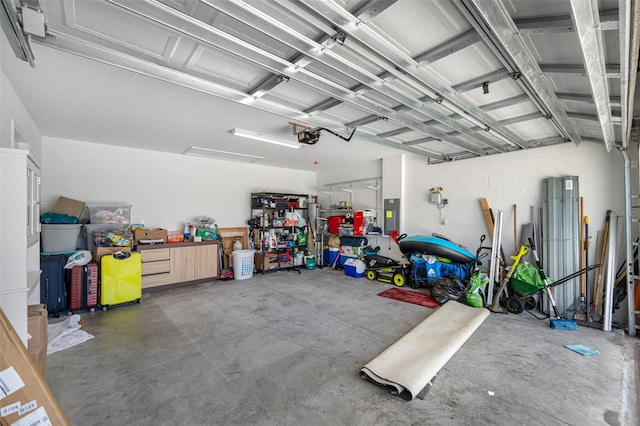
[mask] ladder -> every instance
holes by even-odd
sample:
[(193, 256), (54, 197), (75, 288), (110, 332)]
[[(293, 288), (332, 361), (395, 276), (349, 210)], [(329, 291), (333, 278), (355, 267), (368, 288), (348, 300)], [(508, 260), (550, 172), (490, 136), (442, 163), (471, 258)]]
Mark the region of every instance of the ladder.
[[(626, 150), (620, 150), (625, 163), (624, 172), (625, 202), (625, 229), (626, 273), (627, 299), (628, 303), (628, 333), (631, 337), (636, 335), (636, 315), (640, 315), (640, 311), (635, 309), (635, 283), (640, 277), (634, 273), (639, 270), (638, 260), (634, 259), (634, 248), (639, 245), (635, 241), (632, 224), (640, 221), (633, 213), (632, 200), (640, 198), (639, 194), (633, 194), (631, 186), (631, 161)], [(640, 175), (637, 183), (640, 185)]]

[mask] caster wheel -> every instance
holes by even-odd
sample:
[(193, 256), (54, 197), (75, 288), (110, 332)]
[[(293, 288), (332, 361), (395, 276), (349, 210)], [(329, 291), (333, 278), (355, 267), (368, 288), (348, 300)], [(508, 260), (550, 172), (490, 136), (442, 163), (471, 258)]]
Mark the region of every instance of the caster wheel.
[(136, 303), (138, 303), (138, 304), (142, 303), (142, 299), (140, 298), (138, 299), (136, 299)]
[(104, 312), (108, 311), (109, 307), (105, 305), (105, 306), (102, 307), (102, 309)]
[(368, 270), (366, 274), (366, 276), (369, 280), (374, 281), (376, 280), (378, 275), (377, 272), (376, 272), (372, 270)]
[(401, 287), (402, 287), (405, 285), (406, 281), (404, 275), (401, 273), (395, 273), (393, 276), (393, 282), (396, 286)]
[(94, 308), (90, 308), (90, 312), (95, 312), (96, 308), (95, 310), (95, 306)]
[(537, 304), (536, 298), (532, 296), (528, 296), (525, 300), (524, 305), (525, 303), (525, 309), (528, 310), (532, 310), (536, 308)]
[(505, 304), (508, 312), (515, 314), (519, 314), (523, 312), (525, 308), (524, 302), (519, 298), (515, 297), (509, 297), (505, 299)]

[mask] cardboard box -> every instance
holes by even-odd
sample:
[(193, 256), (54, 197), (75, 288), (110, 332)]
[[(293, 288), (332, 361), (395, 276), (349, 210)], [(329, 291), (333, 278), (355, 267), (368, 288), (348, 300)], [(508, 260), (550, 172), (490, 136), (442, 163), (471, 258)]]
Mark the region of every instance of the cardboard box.
[(31, 337), (28, 341), (28, 350), (31, 356), (41, 373), (44, 375), (46, 370), (46, 362), (48, 338), (48, 313), (46, 305), (42, 304), (28, 305), (28, 333)]
[(279, 268), (279, 256), (275, 253), (255, 253), (254, 258), (256, 269), (259, 271), (266, 271)]
[(142, 240), (161, 240), (165, 243), (167, 242), (167, 238), (168, 234), (166, 229), (136, 229), (134, 232), (134, 237), (135, 243), (139, 243)]
[(80, 218), (84, 210), (85, 204), (84, 202), (60, 196), (57, 201), (52, 211), (54, 213), (59, 213), (66, 214)]
[(92, 259), (98, 263), (99, 266), (100, 262), (100, 258), (105, 255), (114, 253), (119, 251), (124, 252), (131, 252), (131, 246), (127, 246), (125, 247), (94, 247), (92, 254)]
[(31, 420), (26, 424), (45, 424), (45, 418), (51, 425), (72, 425), (60, 406), (43, 375), (39, 370), (1, 308), (0, 309), (0, 361), (0, 374), (4, 384), (3, 391), (3, 396), (0, 406), (5, 407), (21, 407), (21, 405), (34, 405), (31, 411), (20, 414), (19, 410), (10, 411), (4, 416), (0, 418), (0, 425), (9, 425), (21, 420)]

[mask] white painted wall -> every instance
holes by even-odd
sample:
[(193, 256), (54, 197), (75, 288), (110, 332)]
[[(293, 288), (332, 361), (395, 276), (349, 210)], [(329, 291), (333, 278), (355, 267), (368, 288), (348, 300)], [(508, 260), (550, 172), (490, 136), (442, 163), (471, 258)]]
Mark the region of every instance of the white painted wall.
[[(17, 143), (29, 143), (28, 149), (31, 155), (37, 162), (41, 163), (42, 157), (42, 136), (38, 128), (15, 91), (15, 89), (6, 77), (4, 73), (0, 71), (0, 147), (9, 148), (19, 148), (26, 149), (26, 146), (17, 146)], [(16, 146), (11, 145), (15, 138)], [(12, 119), (14, 124), (12, 129)], [(16, 137), (12, 137), (12, 132)]]
[[(321, 208), (326, 209), (338, 204), (341, 201), (347, 201), (352, 203), (355, 208), (362, 209), (377, 209), (379, 204), (378, 200), (382, 192), (382, 187), (378, 192), (364, 186), (370, 184), (374, 181), (361, 182), (362, 179), (371, 178), (382, 178), (382, 160), (375, 161), (358, 164), (350, 168), (325, 168), (318, 170), (317, 177), (317, 185), (318, 203)], [(351, 194), (340, 190), (339, 188), (349, 188), (350, 186), (353, 192)], [(351, 180), (356, 182), (350, 184)]]
[(315, 194), (316, 180), (315, 173), (249, 164), (236, 163), (205, 158), (148, 151), (45, 137), (43, 145), (43, 211), (50, 210), (60, 195), (90, 203), (118, 201), (133, 205), (132, 212), (133, 223), (144, 219), (146, 226), (157, 226), (173, 230), (181, 230), (184, 222), (191, 221), (197, 216), (211, 216), (220, 227), (246, 226), (250, 213), (250, 193), (260, 191), (270, 191)]
[[(468, 247), (474, 252), (478, 245), (480, 235), (485, 233), (490, 240), (479, 202), (480, 198), (487, 198), (491, 209), (503, 211), (503, 247), (507, 254), (514, 253), (513, 222), (513, 206), (517, 205), (517, 233), (521, 225), (531, 221), (531, 206), (542, 207), (542, 182), (544, 178), (574, 175), (579, 177), (579, 191), (584, 200), (585, 215), (590, 216), (592, 236), (603, 227), (606, 210), (611, 209), (620, 211), (624, 209), (624, 180), (622, 156), (616, 152), (607, 153), (603, 147), (595, 144), (584, 143), (577, 147), (573, 143), (457, 162), (427, 166), (423, 160), (410, 156), (408, 164), (407, 194), (411, 194), (407, 202), (407, 220), (404, 232), (412, 234), (423, 234), (440, 233)], [(440, 211), (428, 202), (429, 188), (444, 187), (443, 195), (450, 203)], [(443, 214), (446, 224), (441, 226), (439, 213)]]
[[(584, 197), (585, 212), (590, 218), (590, 230), (594, 246), (597, 231), (603, 229), (606, 210), (624, 211), (623, 158), (618, 152), (607, 153), (602, 146), (583, 142), (578, 148), (572, 143), (456, 162), (428, 165), (425, 158), (409, 154), (385, 160), (383, 183), (385, 197), (395, 197), (398, 190), (402, 199), (401, 232), (412, 235), (440, 233), (476, 252), (481, 234), (487, 234), (486, 246), (491, 242), (479, 202), (480, 198), (487, 198), (491, 208), (503, 210), (503, 247), (508, 256), (514, 253), (513, 226), (513, 205), (517, 205), (517, 232), (521, 225), (531, 221), (531, 206), (542, 207), (542, 180), (549, 177), (573, 175), (579, 176), (580, 195)], [(370, 242), (381, 246), (380, 254), (399, 259), (401, 255), (395, 244), (386, 238), (374, 237)], [(429, 190), (434, 187), (444, 187), (443, 196), (450, 203), (441, 210), (429, 203)], [(347, 171), (320, 170), (318, 174), (318, 182), (325, 182), (348, 179)], [(403, 161), (405, 169), (403, 174), (394, 166)], [(351, 171), (351, 178), (355, 179), (359, 174), (357, 168)], [(446, 222), (445, 226), (440, 224), (440, 212)], [(591, 249), (591, 256), (595, 256), (595, 250)], [(354, 202), (355, 209), (361, 207)]]

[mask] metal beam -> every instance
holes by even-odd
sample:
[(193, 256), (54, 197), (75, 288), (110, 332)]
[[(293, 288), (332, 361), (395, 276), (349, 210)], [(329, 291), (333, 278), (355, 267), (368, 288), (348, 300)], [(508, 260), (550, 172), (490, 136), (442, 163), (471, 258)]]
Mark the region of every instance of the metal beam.
[[(555, 93), (559, 100), (564, 101), (569, 101), (593, 104), (593, 99), (591, 95), (571, 93)], [(618, 96), (610, 96), (610, 100), (609, 105), (613, 107), (619, 107), (622, 99)]]
[(549, 111), (561, 130), (565, 134), (577, 145), (583, 140), (574, 123), (569, 120), (564, 110), (559, 107), (555, 93), (542, 76), (542, 71), (527, 46), (505, 7), (501, 1), (465, 0), (459, 0), (456, 4), (477, 30), (486, 35), (488, 43), (495, 46), (498, 52), (505, 54), (505, 59), (510, 65), (514, 71), (519, 71), (545, 108)]
[[(539, 64), (541, 70), (546, 74), (561, 74), (582, 76), (586, 76), (587, 72), (583, 65), (573, 64)], [(606, 64), (604, 75), (608, 78), (620, 78), (620, 66), (615, 64)]]
[(632, 18), (631, 13), (632, 9), (631, 0), (619, 0), (619, 45), (620, 67), (620, 85), (621, 103), (622, 147), (627, 149), (629, 142), (629, 132), (627, 128), (629, 125), (629, 94), (630, 60)]
[(521, 94), (516, 96), (498, 101), (488, 104), (482, 105), (481, 108), (485, 111), (493, 111), (525, 102), (530, 101), (530, 97), (525, 94)]
[(598, 115), (594, 114), (575, 112), (568, 111), (567, 114), (570, 118), (598, 122)]
[(328, 98), (304, 110), (305, 113), (310, 114), (319, 111), (325, 111), (343, 103), (341, 100), (334, 98)]
[(264, 79), (259, 83), (249, 90), (248, 95), (256, 97), (260, 97), (267, 93), (281, 83), (289, 81), (289, 77), (281, 75), (271, 74)]
[(397, 2), (397, 0), (369, 0), (362, 4), (352, 13), (364, 22), (367, 22), (372, 20), (381, 13), (383, 12)]
[[(523, 34), (552, 33), (574, 32), (574, 25), (569, 14), (560, 16), (554, 16), (530, 18), (518, 19), (514, 21), (519, 30)], [(618, 10), (600, 12), (601, 30), (614, 30), (618, 29)]]
[(536, 119), (544, 118), (544, 116), (539, 112), (535, 112), (533, 113), (527, 114), (502, 120), (500, 121), (502, 125), (510, 125), (527, 121), (535, 120)]
[(622, 138), (624, 143), (626, 140), (627, 146), (623, 144), (623, 148), (628, 149), (632, 138), (632, 131), (638, 130), (633, 124), (633, 118), (635, 101), (635, 90), (637, 79), (636, 65), (638, 61), (640, 49), (640, 37), (637, 35), (640, 34), (640, 2), (634, 0), (631, 5), (630, 18), (629, 20), (632, 24), (630, 30), (630, 45), (628, 50), (630, 56), (629, 61), (629, 80), (627, 89), (628, 91), (626, 123), (622, 130), (627, 135)]
[(482, 87), (483, 83), (495, 83), (504, 79), (509, 78), (510, 75), (508, 71), (504, 69), (500, 69), (495, 71), (473, 79), (459, 84), (454, 86), (453, 85), (453, 89), (461, 93), (476, 89)]
[(457, 36), (452, 39), (441, 44), (425, 52), (414, 57), (415, 62), (421, 62), (430, 63), (434, 62), (481, 41), (481, 39), (477, 32), (473, 30), (470, 30)]
[(610, 151), (614, 143), (614, 137), (609, 100), (609, 91), (606, 76), (605, 57), (602, 32), (599, 28), (598, 0), (570, 0), (572, 18), (579, 39), (584, 61), (591, 87), (607, 151)]

